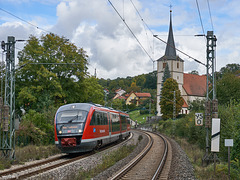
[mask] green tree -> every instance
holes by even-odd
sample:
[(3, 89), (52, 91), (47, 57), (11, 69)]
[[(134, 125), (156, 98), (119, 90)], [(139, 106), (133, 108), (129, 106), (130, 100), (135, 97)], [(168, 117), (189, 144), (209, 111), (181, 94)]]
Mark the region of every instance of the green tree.
[(125, 100), (121, 99), (114, 99), (112, 102), (112, 108), (113, 108), (117, 110), (123, 110), (125, 102)]
[(199, 72), (195, 70), (192, 71), (188, 73), (191, 74), (199, 75)]
[(188, 102), (190, 110), (193, 111), (197, 111), (195, 112), (199, 111), (203, 111), (205, 109), (204, 104), (205, 104), (205, 100), (197, 99), (196, 100), (190, 101)]
[(99, 84), (97, 79), (93, 76), (85, 78), (83, 84), (85, 88), (84, 87), (84, 92), (85, 96), (84, 102), (91, 102), (99, 104), (104, 104), (104, 94), (103, 87)]
[(127, 90), (128, 93), (132, 91), (135, 92), (140, 92), (140, 87), (136, 85), (136, 83), (134, 80), (131, 84), (131, 88), (130, 86)]
[(145, 75), (143, 74), (141, 75), (139, 75), (134, 78), (137, 86), (142, 87), (143, 87), (146, 81)]
[(240, 64), (232, 63), (234, 64), (227, 64), (224, 68), (223, 66), (220, 70), (220, 73), (223, 75), (229, 73), (234, 73), (239, 71), (240, 69)]
[(154, 72), (150, 72), (149, 74), (146, 74), (146, 81), (144, 85), (144, 88), (151, 89), (156, 89), (157, 87), (157, 71), (152, 71)]
[(177, 81), (172, 78), (168, 78), (163, 85), (163, 87), (161, 93), (160, 107), (161, 107), (162, 118), (165, 119), (165, 120), (173, 117), (173, 113), (174, 97), (174, 92), (175, 90), (175, 95), (176, 103), (175, 101), (176, 109), (175, 115), (177, 116), (181, 110), (183, 103), (183, 102), (180, 91), (178, 87), (178, 85)]
[(87, 74), (87, 56), (85, 52), (82, 48), (78, 49), (75, 45), (69, 42), (63, 37), (52, 34), (44, 35), (39, 39), (31, 35), (23, 50), (19, 52), (18, 56), (20, 69), (16, 72), (16, 89), (17, 105), (18, 107), (25, 106), (25, 109), (34, 109), (39, 112), (41, 112), (45, 109), (47, 109), (50, 104), (57, 106), (61, 105), (65, 100), (69, 103), (76, 102), (82, 102), (86, 99), (86, 95), (84, 92), (84, 80)]
[(167, 62), (164, 70), (164, 73), (162, 79), (162, 84), (164, 84), (164, 83), (167, 79), (171, 77), (171, 75), (169, 69), (168, 64)]
[(233, 74), (225, 74), (222, 79), (218, 80), (216, 84), (217, 90), (216, 89), (217, 95), (217, 97), (219, 104), (228, 104), (231, 100), (235, 100), (239, 102), (240, 100), (240, 90), (239, 92), (240, 86), (240, 78), (239, 78)]

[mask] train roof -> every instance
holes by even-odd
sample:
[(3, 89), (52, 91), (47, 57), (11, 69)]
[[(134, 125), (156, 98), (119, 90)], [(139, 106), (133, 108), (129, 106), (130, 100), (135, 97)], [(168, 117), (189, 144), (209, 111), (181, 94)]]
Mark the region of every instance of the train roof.
[(96, 107), (111, 111), (115, 111), (119, 113), (123, 113), (126, 114), (128, 113), (118, 110), (116, 110), (110, 107), (106, 107), (98, 104), (88, 103), (70, 103), (72, 104), (68, 104), (61, 106), (58, 110), (58, 111), (62, 111), (69, 110), (78, 109), (79, 111), (79, 109), (87, 111), (89, 111), (91, 107)]
[(87, 111), (89, 111), (92, 106), (94, 106), (93, 104), (87, 103), (73, 103), (71, 104), (67, 104), (62, 106), (57, 110), (59, 111), (61, 111), (70, 110), (76, 109), (80, 110), (79, 109)]

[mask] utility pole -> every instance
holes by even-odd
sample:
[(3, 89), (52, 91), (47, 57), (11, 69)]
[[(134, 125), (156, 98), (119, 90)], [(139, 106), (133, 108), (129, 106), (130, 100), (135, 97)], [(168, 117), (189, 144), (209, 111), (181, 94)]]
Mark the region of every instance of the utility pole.
[(173, 104), (173, 120), (177, 119), (176, 118), (176, 91), (173, 91), (174, 95)]
[(107, 104), (107, 96), (109, 93), (110, 92), (106, 89), (104, 89), (105, 97), (105, 101), (104, 106), (108, 105)]
[[(206, 138), (206, 151), (202, 161), (204, 161), (208, 164), (211, 159), (212, 161), (211, 154), (209, 154), (209, 147), (210, 149), (209, 142), (209, 131), (211, 128), (211, 119), (213, 118), (217, 118), (218, 116), (218, 102), (216, 98), (216, 79), (215, 75), (216, 69), (216, 61), (215, 57), (216, 43), (217, 39), (215, 35), (214, 36), (213, 31), (208, 31), (206, 36), (207, 40), (207, 67), (206, 65), (207, 71), (207, 80), (206, 87), (207, 91), (206, 95), (205, 114), (205, 118)], [(208, 88), (212, 85), (212, 89)]]
[(15, 156), (15, 104), (15, 41), (15, 37), (11, 36), (8, 36), (8, 42), (6, 43), (2, 40), (1, 46), (4, 52), (6, 52), (6, 62), (5, 83), (5, 89), (4, 106), (2, 102), (0, 102), (1, 114), (1, 121), (3, 122), (2, 127), (0, 130), (0, 138), (1, 140), (0, 145), (0, 149), (2, 152), (3, 156), (8, 157), (12, 160)]

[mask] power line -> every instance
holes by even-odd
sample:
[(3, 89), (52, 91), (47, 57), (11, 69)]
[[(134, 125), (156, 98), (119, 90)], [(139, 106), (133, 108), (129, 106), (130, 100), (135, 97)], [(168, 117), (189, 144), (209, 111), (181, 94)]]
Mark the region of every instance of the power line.
[[(144, 20), (140, 13), (136, 7), (132, 0), (130, 0), (133, 6), (137, 13), (144, 25), (143, 24), (144, 28), (145, 32), (146, 32), (146, 36), (147, 36), (147, 32), (145, 27), (145, 25), (148, 29), (152, 34), (153, 36), (154, 34), (150, 28)], [(154, 43), (154, 42), (153, 40), (153, 46), (151, 46), (150, 44), (150, 49), (152, 50), (152, 54), (154, 55), (154, 47), (153, 49)], [(154, 60), (153, 62), (153, 70), (154, 68)], [(149, 42), (147, 43), (151, 44)]]
[(198, 0), (196, 0), (197, 8), (198, 8), (198, 12), (199, 16), (202, 29), (204, 36), (205, 34), (205, 33), (203, 25), (200, 11), (199, 7)]
[(209, 13), (212, 27), (212, 31), (214, 31), (213, 23), (212, 19), (210, 6), (209, 1), (210, 0), (207, 0)]
[(50, 33), (53, 33), (49, 31), (35, 25), (17, 16), (12, 13), (5, 10), (1, 8), (0, 9), (1, 10), (6, 13), (24, 22), (40, 30)]
[(184, 52), (180, 50), (175, 47), (174, 47), (170, 44), (158, 37), (158, 35), (154, 35), (155, 38), (159, 39), (159, 40), (173, 48), (186, 56), (191, 59), (192, 59), (198, 63), (203, 65), (205, 66), (207, 65), (198, 60), (189, 55)]
[(132, 0), (130, 0), (137, 13), (143, 22), (152, 34), (154, 34), (147, 24), (142, 17), (139, 12)]
[(120, 14), (119, 13), (117, 9), (115, 7), (111, 2), (110, 0), (108, 0), (108, 1), (113, 8), (122, 20), (129, 30), (134, 37), (137, 41), (141, 47), (151, 60), (154, 62), (154, 61), (145, 49), (142, 45), (141, 43), (131, 29)]

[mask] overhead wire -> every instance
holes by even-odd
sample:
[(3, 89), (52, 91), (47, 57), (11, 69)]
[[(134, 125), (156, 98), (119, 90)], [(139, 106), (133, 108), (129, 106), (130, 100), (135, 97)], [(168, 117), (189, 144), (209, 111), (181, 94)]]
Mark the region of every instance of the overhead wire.
[(213, 32), (214, 30), (212, 18), (211, 11), (210, 7), (209, 0), (207, 0), (209, 13), (211, 22), (212, 30)]
[[(206, 66), (205, 64), (189, 55), (186, 53), (174, 47), (173, 47), (165, 41), (155, 35), (154, 34), (147, 24), (143, 19), (140, 13), (134, 4), (132, 0), (130, 0), (132, 4), (137, 12), (139, 16), (146, 26), (151, 31), (153, 35), (153, 37), (155, 37), (161, 41), (175, 49), (191, 59), (192, 59), (198, 63), (202, 64), (202, 65)], [(204, 31), (203, 25), (202, 24), (203, 33)], [(184, 35), (187, 36), (194, 36), (192, 35)], [(172, 7), (170, 4), (170, 8)], [(200, 18), (201, 20), (201, 15)], [(199, 12), (200, 14), (200, 11)]]
[(23, 19), (16, 15), (15, 15), (12, 13), (1, 8), (0, 9), (0, 10), (18, 19), (36, 28), (43, 31), (50, 33), (53, 33), (49, 31), (44, 29), (29, 22)]
[(198, 11), (199, 16), (202, 29), (204, 36), (205, 34), (205, 33), (202, 21), (200, 10), (198, 2), (198, 0), (196, 0), (196, 3)]
[(200, 61), (196, 59), (184, 52), (173, 46), (160, 38), (156, 35), (153, 36), (155, 37), (164, 43), (168, 45), (178, 51), (186, 56), (191, 59), (192, 59), (198, 63), (202, 64), (202, 65), (206, 66), (206, 64), (205, 64)]
[[(144, 25), (144, 29), (146, 33), (146, 37), (147, 36), (147, 32), (145, 27), (149, 28), (148, 29), (152, 34), (153, 36), (153, 32), (152, 31), (144, 20), (140, 13), (135, 5), (132, 0), (130, 0), (135, 10), (140, 18)], [(152, 46), (150, 45), (150, 49), (151, 49), (153, 54), (155, 53), (153, 52), (154, 50)], [(149, 42), (147, 43), (151, 44)]]
[(147, 51), (146, 50), (138, 39), (129, 26), (126, 22), (124, 18), (123, 20), (123, 18), (115, 7), (110, 0), (108, 0), (108, 1), (118, 15), (129, 30), (133, 36), (136, 40), (147, 55), (150, 59), (151, 60), (154, 62), (154, 61)]

